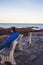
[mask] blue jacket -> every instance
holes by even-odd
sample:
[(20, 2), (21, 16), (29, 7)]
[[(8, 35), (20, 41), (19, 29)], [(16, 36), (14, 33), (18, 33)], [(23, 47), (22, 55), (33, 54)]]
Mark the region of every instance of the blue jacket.
[(13, 32), (15, 33), (10, 34), (10, 36), (4, 41), (5, 42), (0, 44), (0, 49), (4, 48), (5, 47), (10, 47), (10, 45), (12, 42), (13, 41), (19, 36), (19, 33), (17, 32)]

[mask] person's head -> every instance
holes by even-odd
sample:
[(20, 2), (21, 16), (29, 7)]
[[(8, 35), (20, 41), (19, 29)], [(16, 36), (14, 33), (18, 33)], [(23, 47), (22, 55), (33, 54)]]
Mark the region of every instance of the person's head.
[(15, 27), (11, 27), (11, 32), (15, 32)]

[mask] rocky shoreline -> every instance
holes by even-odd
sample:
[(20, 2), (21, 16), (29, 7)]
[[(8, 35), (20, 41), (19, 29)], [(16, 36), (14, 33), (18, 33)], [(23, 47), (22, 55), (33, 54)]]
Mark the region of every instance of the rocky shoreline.
[(33, 36), (40, 35), (38, 36), (43, 36), (43, 29), (37, 30), (36, 30), (31, 27), (21, 28), (12, 27), (10, 28), (4, 28), (0, 27), (0, 36), (4, 35), (11, 34), (11, 32), (12, 28), (15, 28), (13, 29), (21, 34), (25, 34), (30, 32), (34, 32), (32, 34)]

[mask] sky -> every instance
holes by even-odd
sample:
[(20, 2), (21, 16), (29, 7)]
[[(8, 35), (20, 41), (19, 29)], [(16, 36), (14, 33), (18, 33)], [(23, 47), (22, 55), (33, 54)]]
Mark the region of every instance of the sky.
[(16, 22), (21, 23), (43, 23), (43, 0), (0, 0), (0, 22), (3, 23), (5, 22), (6, 24), (6, 22), (11, 23), (18, 23)]

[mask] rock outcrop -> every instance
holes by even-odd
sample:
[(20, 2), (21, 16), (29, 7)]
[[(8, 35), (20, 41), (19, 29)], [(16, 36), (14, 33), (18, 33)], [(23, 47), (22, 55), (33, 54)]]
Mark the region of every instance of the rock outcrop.
[[(2, 28), (0, 27), (0, 37), (1, 35), (11, 34), (11, 30), (12, 30), (12, 28), (14, 28), (15, 31), (18, 31), (20, 34), (25, 34), (30, 32), (34, 32), (34, 34), (33, 35), (38, 35), (37, 33), (39, 33), (39, 35), (43, 35), (43, 33), (42, 34), (43, 30), (35, 30), (32, 27), (26, 27), (26, 28), (16, 28), (16, 27), (11, 27), (11, 28)], [(38, 32), (36, 33), (36, 32)], [(40, 33), (39, 33), (40, 32)]]

